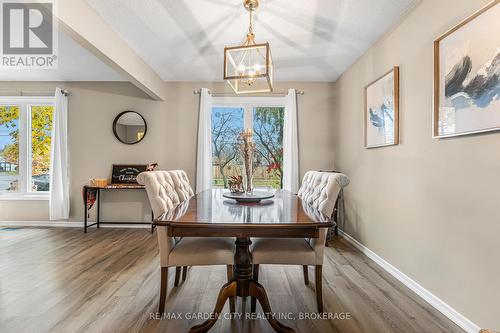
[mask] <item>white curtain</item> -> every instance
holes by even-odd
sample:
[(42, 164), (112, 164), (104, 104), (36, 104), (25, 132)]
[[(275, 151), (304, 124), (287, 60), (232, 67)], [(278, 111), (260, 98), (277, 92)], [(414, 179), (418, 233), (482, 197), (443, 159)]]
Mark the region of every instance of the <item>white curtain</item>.
[(297, 98), (295, 89), (289, 89), (285, 101), (284, 133), (283, 142), (283, 188), (293, 193), (297, 193), (299, 188), (299, 168), (298, 145), (297, 122)]
[(196, 184), (196, 193), (212, 188), (212, 161), (211, 128), (212, 98), (208, 89), (203, 87), (200, 94), (199, 115), (198, 134), (197, 157)]
[(51, 153), (50, 180), (50, 193), (49, 210), (50, 220), (61, 220), (69, 218), (69, 210), (70, 206), (69, 193), (69, 169), (68, 146), (68, 98), (60, 88), (56, 88), (55, 95), (55, 106), (53, 116), (52, 130)]

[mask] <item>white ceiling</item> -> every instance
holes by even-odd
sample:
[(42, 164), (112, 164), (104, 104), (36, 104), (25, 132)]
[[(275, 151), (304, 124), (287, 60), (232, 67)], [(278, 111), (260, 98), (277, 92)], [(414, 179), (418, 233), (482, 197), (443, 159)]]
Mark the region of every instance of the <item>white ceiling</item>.
[[(275, 81), (334, 81), (372, 45), (386, 32), (399, 22), (402, 17), (421, 0), (261, 0), (254, 25), (257, 42), (268, 41), (271, 46), (275, 68)], [(248, 28), (248, 14), (244, 9), (240, 0), (86, 0), (129, 45), (148, 64), (166, 81), (222, 81), (223, 47), (241, 44)], [(59, 67), (55, 70), (0, 70), (0, 81), (124, 81), (120, 75), (70, 38), (59, 32)]]
[(123, 78), (107, 65), (102, 62), (91, 53), (60, 31), (58, 33), (58, 67), (55, 69), (4, 69), (0, 70), (0, 81), (123, 81)]
[[(294, 80), (301, 81), (334, 81), (377, 40), (387, 31), (400, 21), (401, 17), (416, 4), (418, 0), (262, 0), (257, 12), (254, 30), (257, 42), (269, 41), (275, 65), (275, 80), (280, 81)], [(222, 81), (223, 51), (224, 46), (237, 45), (243, 41), (248, 27), (248, 15), (242, 5), (242, 0), (86, 0), (129, 45), (137, 53), (166, 81)]]

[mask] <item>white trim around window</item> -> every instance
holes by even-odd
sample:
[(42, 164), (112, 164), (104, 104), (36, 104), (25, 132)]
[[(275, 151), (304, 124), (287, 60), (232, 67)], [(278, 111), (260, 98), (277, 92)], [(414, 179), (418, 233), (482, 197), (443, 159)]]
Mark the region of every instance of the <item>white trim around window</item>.
[(5, 106), (19, 106), (20, 110), (18, 123), (19, 135), (19, 161), (18, 165), (19, 175), (19, 191), (16, 192), (0, 191), (0, 201), (7, 200), (49, 200), (49, 196), (50, 192), (34, 192), (30, 190), (32, 174), (31, 146), (31, 119), (30, 114), (32, 106), (54, 106), (54, 97), (48, 96), (0, 96), (0, 105)]
[(249, 105), (259, 107), (284, 107), (286, 101), (285, 96), (281, 97), (237, 97), (231, 96), (229, 97), (217, 96), (212, 98), (212, 103), (213, 107), (243, 107)]

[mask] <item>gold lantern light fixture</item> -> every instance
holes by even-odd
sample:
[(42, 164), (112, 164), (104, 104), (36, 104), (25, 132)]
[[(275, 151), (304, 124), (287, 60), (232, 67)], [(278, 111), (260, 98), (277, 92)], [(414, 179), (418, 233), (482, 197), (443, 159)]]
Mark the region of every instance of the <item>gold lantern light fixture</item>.
[(255, 35), (253, 31), (253, 13), (259, 6), (259, 0), (244, 0), (243, 4), (245, 8), (249, 13), (249, 29), (244, 42), (241, 46), (225, 47), (224, 52), (224, 80), (226, 80), (236, 94), (273, 92), (273, 63), (269, 44), (268, 42), (259, 44), (255, 43)]

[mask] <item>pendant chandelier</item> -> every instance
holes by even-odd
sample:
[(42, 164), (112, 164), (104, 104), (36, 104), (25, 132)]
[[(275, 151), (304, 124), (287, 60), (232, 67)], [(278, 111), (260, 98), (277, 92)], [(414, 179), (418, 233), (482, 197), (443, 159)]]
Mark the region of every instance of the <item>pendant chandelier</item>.
[(224, 52), (224, 80), (226, 80), (236, 94), (272, 92), (273, 88), (273, 65), (269, 43), (256, 44), (255, 40), (255, 36), (253, 32), (253, 12), (259, 7), (259, 0), (243, 0), (243, 4), (245, 8), (249, 13), (249, 29), (243, 44), (239, 46), (225, 47)]

